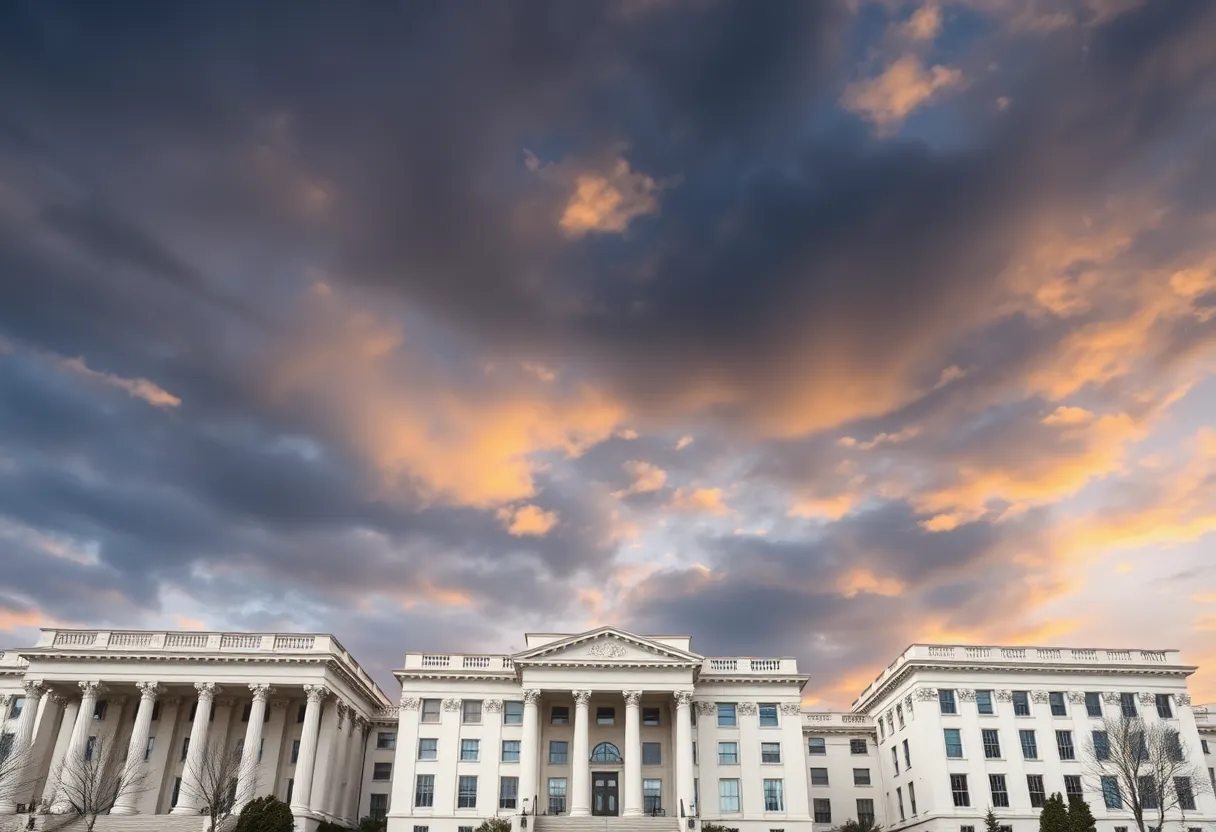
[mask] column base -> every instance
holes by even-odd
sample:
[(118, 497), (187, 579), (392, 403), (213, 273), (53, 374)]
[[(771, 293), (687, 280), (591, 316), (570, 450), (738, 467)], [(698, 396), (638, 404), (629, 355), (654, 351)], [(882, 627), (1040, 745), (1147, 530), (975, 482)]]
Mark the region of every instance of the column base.
[(179, 805), (170, 810), (169, 814), (178, 816), (183, 815), (196, 815), (200, 814), (200, 809), (193, 807)]
[(590, 816), (590, 808), (571, 808), (568, 814), (569, 817), (585, 817)]
[(109, 814), (114, 815), (127, 816), (139, 814), (135, 807), (123, 806), (115, 806), (110, 810)]
[(623, 817), (639, 817), (643, 816), (643, 811), (639, 808), (623, 808), (621, 815)]
[(16, 803), (8, 800), (0, 801), (0, 815), (12, 815), (16, 814)]

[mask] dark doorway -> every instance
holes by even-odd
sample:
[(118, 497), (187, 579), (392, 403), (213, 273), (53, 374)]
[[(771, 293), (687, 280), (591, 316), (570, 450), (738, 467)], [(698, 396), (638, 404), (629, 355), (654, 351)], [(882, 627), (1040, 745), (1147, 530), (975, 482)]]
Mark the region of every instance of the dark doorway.
[(591, 814), (595, 816), (615, 816), (619, 814), (618, 776), (618, 772), (592, 772), (592, 809)]

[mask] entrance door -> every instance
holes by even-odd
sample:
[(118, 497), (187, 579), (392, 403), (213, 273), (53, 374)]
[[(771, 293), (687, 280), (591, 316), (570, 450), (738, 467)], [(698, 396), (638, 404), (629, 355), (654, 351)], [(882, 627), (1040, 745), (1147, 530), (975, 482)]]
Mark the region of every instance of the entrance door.
[(592, 809), (591, 814), (595, 816), (615, 816), (619, 815), (618, 806), (618, 772), (592, 772)]

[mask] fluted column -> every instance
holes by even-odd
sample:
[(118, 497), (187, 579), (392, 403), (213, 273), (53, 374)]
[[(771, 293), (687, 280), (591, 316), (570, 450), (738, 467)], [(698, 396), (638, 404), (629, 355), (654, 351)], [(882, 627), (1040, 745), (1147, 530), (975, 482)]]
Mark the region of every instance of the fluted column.
[(575, 711), (573, 746), (571, 762), (571, 797), (570, 816), (586, 816), (590, 814), (590, 761), (589, 738), (589, 707), (590, 691), (574, 691)]
[[(15, 762), (13, 771), (8, 774), (14, 779), (14, 788), (5, 789), (4, 794), (0, 796), (0, 814), (14, 814), (16, 810), (15, 789), (24, 789), (23, 782), (28, 773), (32, 773), (33, 767), (30, 753), (38, 707), (46, 687), (39, 681), (24, 681), (23, 685), (25, 692), (23, 707), (17, 726), (10, 752), (10, 758)], [(1, 721), (8, 714), (0, 714)]]
[(624, 772), (622, 816), (639, 816), (643, 814), (642, 783), (642, 766), (640, 704), (641, 691), (625, 691), (625, 733)]
[[(82, 694), (67, 747), (61, 761), (62, 765), (78, 765), (83, 759), (98, 695), (106, 689), (99, 681), (83, 681), (78, 683)], [(52, 806), (52, 811), (58, 814), (68, 810), (68, 804), (58, 795)]]
[(198, 794), (200, 789), (199, 774), (207, 750), (206, 746), (211, 712), (216, 691), (216, 684), (208, 682), (194, 683), (198, 694), (197, 704), (191, 729), (187, 757), (182, 775), (182, 782), (179, 790), (177, 806), (169, 813), (173, 815), (198, 814), (200, 808)]
[(255, 683), (248, 685), (253, 697), (242, 750), (242, 756), (237, 785), (235, 812), (239, 812), (240, 808), (253, 799), (257, 787), (258, 775), (258, 755), (267, 705), (268, 696), (274, 693), (274, 689), (267, 684)]
[(539, 813), (540, 807), (546, 799), (539, 794), (537, 781), (539, 764), (539, 709), (540, 691), (532, 689), (523, 691), (524, 698), (520, 761), (520, 807), (524, 807), (523, 800), (528, 799), (529, 812)]
[[(126, 764), (130, 766), (143, 766), (152, 721), (152, 717), (157, 697), (164, 690), (154, 681), (138, 682), (136, 686), (140, 691), (140, 700), (127, 751)], [(135, 790), (126, 790), (116, 798), (111, 814), (120, 815), (132, 815), (137, 813), (137, 801), (140, 795)]]
[(80, 703), (75, 700), (65, 702), (59, 728), (53, 746), (50, 767), (48, 777), (48, 787), (44, 788), (43, 801), (51, 801), (53, 810), (62, 811), (66, 805), (57, 796), (58, 781), (80, 711)]
[(294, 815), (307, 815), (310, 810), (309, 805), (311, 794), (321, 715), (322, 704), (329, 694), (329, 690), (323, 685), (305, 685), (304, 690), (307, 697), (307, 702), (298, 758), (296, 765), (294, 783), (292, 791), (291, 808)]
[(681, 804), (686, 815), (693, 815), (694, 791), (694, 777), (692, 757), (691, 693), (687, 691), (677, 691), (674, 695), (676, 707), (676, 774), (677, 802)]

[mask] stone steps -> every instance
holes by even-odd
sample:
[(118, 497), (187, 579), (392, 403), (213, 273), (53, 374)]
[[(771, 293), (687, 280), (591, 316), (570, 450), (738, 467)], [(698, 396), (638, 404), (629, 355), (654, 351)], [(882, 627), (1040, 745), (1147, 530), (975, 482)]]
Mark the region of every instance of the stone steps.
[[(139, 815), (122, 816), (116, 815), (103, 815), (98, 817), (93, 832), (205, 832), (209, 819), (203, 816)], [(36, 819), (34, 828), (40, 832), (83, 832), (88, 828), (85, 819), (63, 815), (38, 815)], [(29, 815), (21, 815), (0, 817), (0, 832), (24, 832)]]
[(678, 818), (666, 817), (602, 817), (596, 816), (586, 817), (542, 816), (535, 817), (535, 832), (679, 832)]

